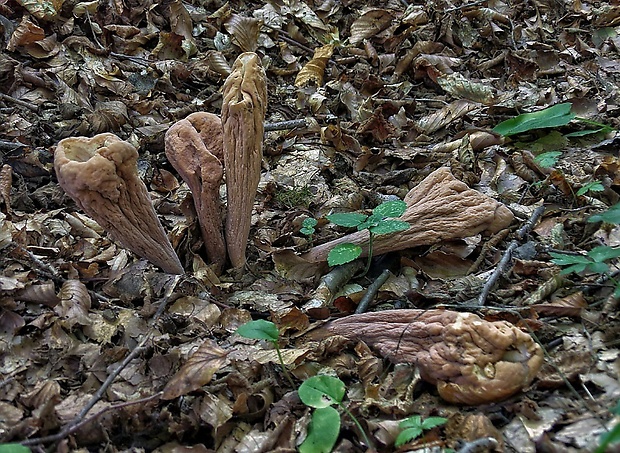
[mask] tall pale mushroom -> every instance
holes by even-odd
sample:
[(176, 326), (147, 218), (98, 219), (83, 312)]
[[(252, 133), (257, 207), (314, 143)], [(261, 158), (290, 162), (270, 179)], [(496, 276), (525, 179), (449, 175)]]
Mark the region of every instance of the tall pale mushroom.
[(174, 124), (167, 132), (165, 136), (165, 152), (170, 162), (190, 188), (198, 216), (198, 220), (208, 257), (214, 267), (214, 271), (219, 274), (223, 270), (226, 260), (226, 246), (224, 241), (222, 211), (219, 198), (219, 190), (223, 177), (223, 167), (221, 162), (223, 142), (222, 125), (220, 117), (214, 114), (202, 112), (196, 112)]
[(110, 133), (102, 133), (91, 138), (83, 137), (74, 137), (61, 140), (56, 148), (54, 156), (54, 165), (59, 184), (81, 209), (101, 225), (116, 241), (139, 256), (145, 258), (169, 273), (182, 274), (184, 270), (157, 216), (145, 186), (138, 176), (137, 169), (138, 153), (133, 146)]
[(225, 234), (228, 253), (233, 268), (239, 268), (245, 264), (245, 254), (251, 222), (251, 216), (260, 176), (263, 147), (264, 121), (267, 103), (267, 95), (265, 73), (258, 56), (252, 52), (245, 52), (238, 56), (232, 68), (232, 72), (224, 83), (223, 92), (222, 118), (224, 145), (223, 151), (226, 174), (227, 200), (227, 212)]

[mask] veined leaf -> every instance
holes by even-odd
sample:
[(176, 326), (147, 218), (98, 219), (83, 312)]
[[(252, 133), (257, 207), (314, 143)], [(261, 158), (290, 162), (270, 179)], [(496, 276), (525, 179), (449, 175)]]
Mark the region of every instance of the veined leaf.
[(345, 243), (335, 246), (328, 254), (328, 265), (333, 266), (343, 264), (350, 262), (356, 259), (361, 255), (362, 251), (361, 246), (350, 243)]
[(562, 152), (558, 151), (551, 151), (547, 152), (537, 155), (534, 160), (542, 167), (546, 168), (554, 166), (557, 162), (559, 157), (561, 156)]
[(404, 201), (400, 200), (394, 200), (382, 203), (373, 209), (373, 213), (383, 218), (390, 217), (392, 218), (399, 217), (406, 211), (407, 205)]
[(336, 409), (332, 407), (319, 408), (313, 412), (311, 420), (308, 426), (308, 434), (305, 440), (298, 448), (300, 453), (328, 453), (332, 451), (338, 437), (340, 430), (340, 415)]
[(352, 228), (353, 227), (357, 227), (358, 225), (366, 220), (368, 216), (360, 213), (354, 212), (348, 213), (337, 213), (325, 216), (329, 221), (339, 226)]
[(571, 113), (572, 104), (568, 103), (563, 103), (532, 113), (526, 113), (502, 122), (493, 128), (493, 131), (505, 136), (509, 136), (525, 132), (536, 129), (557, 127), (566, 125), (575, 118), (575, 114)]
[(301, 400), (305, 405), (316, 408), (324, 408), (341, 402), (345, 393), (345, 384), (339, 379), (335, 377), (327, 375), (317, 375), (305, 380), (300, 386), (298, 390), (298, 394)]
[(411, 226), (408, 222), (396, 220), (384, 220), (376, 226), (370, 228), (371, 232), (376, 235), (380, 235), (392, 233), (400, 231), (404, 231), (410, 228)]
[(613, 224), (620, 224), (620, 203), (610, 207), (607, 211), (602, 212), (602, 213), (591, 216), (587, 221), (591, 223), (597, 222), (601, 221)]
[(608, 246), (599, 246), (594, 248), (588, 252), (588, 256), (592, 258), (596, 262), (601, 262), (609, 260), (615, 258), (620, 257), (620, 248), (615, 248)]
[(277, 341), (279, 337), (279, 332), (277, 326), (272, 322), (264, 320), (254, 320), (242, 325), (237, 329), (236, 333), (246, 338), (267, 340), (272, 341)]
[(593, 261), (586, 256), (580, 255), (575, 255), (553, 252), (548, 253), (554, 258), (551, 261), (555, 264), (562, 266), (576, 264), (589, 264)]

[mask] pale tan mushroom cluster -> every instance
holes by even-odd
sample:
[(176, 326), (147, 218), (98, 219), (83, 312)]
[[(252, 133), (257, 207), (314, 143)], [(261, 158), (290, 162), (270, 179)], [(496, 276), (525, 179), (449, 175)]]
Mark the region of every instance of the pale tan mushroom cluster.
[(474, 314), (445, 310), (434, 309), (430, 310), (394, 310), (352, 315), (329, 322), (318, 331), (311, 332), (311, 336), (316, 339), (335, 334), (362, 341), (393, 362), (416, 363), (423, 379), (437, 386), (440, 396), (449, 402), (472, 405), (500, 401), (520, 391), (531, 383), (543, 362), (542, 349), (531, 336), (506, 321), (487, 321)]
[[(265, 74), (257, 55), (251, 52), (241, 53), (233, 65), (232, 71), (224, 83), (223, 92), (222, 117), (206, 113), (196, 113), (172, 126), (166, 134), (166, 154), (171, 163), (186, 182), (192, 192), (205, 245), (210, 260), (215, 266), (216, 272), (220, 272), (228, 257), (233, 268), (240, 268), (246, 263), (245, 251), (249, 234), (252, 210), (260, 177), (263, 148), (264, 121), (267, 102)], [(227, 200), (225, 214), (219, 202), (219, 188), (224, 172), (226, 176)]]
[[(267, 100), (265, 74), (257, 55), (249, 51), (238, 56), (224, 85), (222, 117), (207, 113), (195, 113), (173, 125), (165, 135), (166, 155), (189, 187), (192, 193), (206, 250), (215, 272), (221, 273), (229, 256), (232, 267), (238, 268), (245, 264), (245, 250), (249, 234), (252, 208), (260, 177), (263, 143), (264, 122)], [(123, 246), (160, 267), (166, 272), (178, 274), (183, 273), (183, 268), (156, 215), (145, 185), (138, 177), (136, 163), (138, 154), (133, 146), (112, 134), (106, 133), (91, 138), (81, 137), (63, 139), (57, 146), (54, 164), (59, 183), (84, 211), (94, 219)], [(219, 189), (224, 176), (226, 170), (227, 202), (226, 213), (219, 200)]]

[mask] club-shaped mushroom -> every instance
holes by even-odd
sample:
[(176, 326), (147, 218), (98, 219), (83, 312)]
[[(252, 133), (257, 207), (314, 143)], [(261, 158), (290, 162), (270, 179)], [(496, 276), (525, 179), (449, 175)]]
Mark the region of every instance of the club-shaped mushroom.
[(221, 162), (223, 142), (222, 124), (220, 117), (214, 114), (202, 112), (197, 112), (174, 124), (167, 132), (165, 136), (165, 151), (168, 159), (189, 187), (193, 198), (203, 239), (209, 260), (214, 265), (214, 270), (217, 274), (221, 273), (226, 261), (226, 248), (223, 231), (223, 222), (219, 191), (223, 176), (223, 166)]
[(227, 213), (225, 227), (225, 235), (228, 253), (232, 267), (237, 268), (242, 267), (246, 260), (246, 250), (251, 222), (251, 216), (260, 176), (263, 147), (264, 122), (267, 104), (267, 95), (265, 73), (258, 56), (252, 52), (246, 52), (239, 55), (233, 65), (231, 73), (225, 81), (223, 89), (222, 119), (223, 131), (223, 151), (226, 174), (227, 202)]
[(54, 166), (59, 183), (64, 190), (77, 204), (85, 212), (104, 228), (119, 243), (139, 256), (145, 258), (169, 273), (182, 274), (184, 270), (156, 214), (145, 185), (140, 179), (137, 172), (137, 164), (138, 152), (133, 146), (110, 133), (102, 133), (91, 138), (85, 137), (73, 137), (60, 140), (54, 155)]

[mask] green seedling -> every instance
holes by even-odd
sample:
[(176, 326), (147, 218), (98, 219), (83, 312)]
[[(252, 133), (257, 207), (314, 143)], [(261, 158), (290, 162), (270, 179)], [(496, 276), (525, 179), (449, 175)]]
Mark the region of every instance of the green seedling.
[(240, 326), (236, 331), (237, 334), (245, 338), (266, 340), (273, 344), (284, 373), (291, 386), (296, 387), (287, 369), (282, 357), (278, 342), (279, 340), (279, 332), (277, 326), (272, 322), (264, 320), (254, 320)]
[(551, 151), (540, 154), (534, 158), (534, 161), (540, 165), (541, 167), (546, 168), (552, 167), (556, 165), (560, 156), (561, 156), (562, 152), (558, 151)]
[(578, 190), (577, 193), (578, 196), (582, 196), (589, 192), (601, 192), (604, 190), (604, 186), (602, 185), (600, 181), (592, 181), (587, 183)]
[[(614, 427), (609, 431), (601, 435), (599, 445), (593, 453), (604, 453), (610, 445), (620, 443), (620, 423), (616, 423)], [(620, 400), (612, 410), (611, 408), (611, 412), (616, 415), (620, 415)]]
[(29, 453), (31, 452), (30, 448), (27, 447), (17, 443), (11, 443), (7, 444), (0, 444), (0, 453)]
[(569, 124), (572, 120), (576, 120), (586, 124), (596, 126), (598, 129), (593, 129), (573, 132), (565, 135), (565, 137), (579, 137), (591, 134), (611, 132), (613, 129), (606, 125), (582, 118), (577, 117), (572, 111), (571, 113), (572, 103), (563, 103), (535, 112), (522, 114), (502, 122), (493, 128), (493, 131), (504, 136), (510, 136), (538, 129), (560, 127)]
[(300, 233), (310, 237), (314, 234), (316, 225), (319, 224), (317, 220), (313, 218), (306, 218), (302, 223), (302, 228), (300, 229)]
[(400, 422), (399, 426), (402, 430), (397, 437), (395, 444), (396, 447), (400, 447), (405, 444), (419, 437), (425, 430), (429, 430), (435, 427), (440, 426), (446, 423), (448, 419), (441, 417), (429, 417), (423, 420), (420, 415), (415, 415)]
[(302, 402), (308, 406), (314, 408), (311, 421), (308, 428), (308, 435), (299, 448), (300, 453), (327, 453), (331, 451), (338, 437), (340, 429), (340, 415), (333, 405), (339, 406), (352, 420), (362, 435), (368, 447), (373, 446), (356, 417), (343, 405), (342, 400), (345, 394), (345, 384), (338, 378), (326, 375), (318, 375), (305, 380), (298, 389), (298, 394)]
[[(374, 208), (371, 215), (367, 215), (360, 213), (340, 213), (328, 215), (327, 219), (336, 225), (348, 228), (357, 228), (358, 232), (366, 229), (369, 231), (368, 254), (368, 259), (366, 267), (362, 275), (366, 274), (369, 268), (372, 257), (372, 248), (374, 236), (392, 233), (407, 230), (411, 225), (407, 222), (392, 219), (401, 216), (405, 211), (407, 206), (405, 202), (401, 200), (396, 200), (383, 203)], [(328, 265), (333, 266), (348, 263), (358, 258), (362, 252), (362, 248), (358, 245), (350, 243), (344, 243), (336, 246), (328, 253)]]
[[(318, 375), (305, 380), (298, 388), (298, 394), (302, 402), (308, 406), (314, 408), (311, 421), (308, 427), (308, 435), (299, 448), (300, 453), (329, 453), (335, 444), (340, 431), (340, 415), (333, 405), (337, 405), (348, 415), (358, 428), (368, 446), (372, 445), (368, 437), (359, 422), (342, 403), (345, 393), (345, 384), (338, 378), (325, 375)], [(278, 345), (279, 333), (277, 326), (272, 322), (264, 320), (255, 320), (242, 325), (236, 330), (237, 334), (246, 338), (266, 340), (272, 342), (277, 352), (280, 363), (287, 378), (293, 387), (296, 387), (286, 368)]]
[[(609, 262), (620, 257), (620, 247), (602, 246), (597, 246), (585, 254), (587, 255), (570, 254), (558, 252), (550, 252), (554, 264), (564, 267), (560, 274), (580, 273), (585, 271), (600, 274), (605, 274), (615, 286), (614, 297), (620, 297), (620, 283), (611, 277)], [(620, 203), (613, 206), (603, 213), (591, 216), (588, 220), (589, 223), (602, 221), (607, 223), (616, 224), (620, 224)]]

